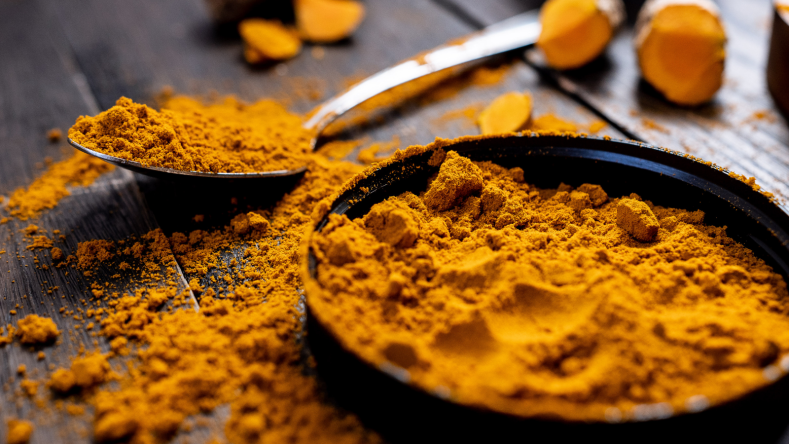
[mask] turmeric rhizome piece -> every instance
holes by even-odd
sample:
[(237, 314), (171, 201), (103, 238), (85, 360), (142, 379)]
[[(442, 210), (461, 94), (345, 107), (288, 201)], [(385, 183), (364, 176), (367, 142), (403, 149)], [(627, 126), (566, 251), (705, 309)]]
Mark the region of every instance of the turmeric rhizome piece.
[(530, 93), (510, 92), (498, 97), (480, 113), (478, 120), (479, 127), (482, 134), (499, 134), (518, 131), (522, 129), (527, 123), (531, 116), (533, 100)]
[(621, 0), (549, 0), (543, 6), (540, 13), (541, 32), (536, 45), (542, 50), (549, 65), (557, 69), (568, 69), (577, 68), (593, 60), (602, 53), (612, 38), (616, 29), (624, 18), (624, 6)]
[(302, 37), (306, 40), (318, 43), (329, 43), (338, 41), (348, 37), (358, 28), (365, 15), (365, 8), (361, 3), (353, 0), (294, 0), (294, 4), (297, 28)]
[(643, 78), (670, 101), (682, 105), (696, 105), (709, 101), (722, 85), (724, 68), (726, 35), (717, 7), (710, 0), (649, 0), (642, 8), (636, 25), (635, 42), (639, 63)]
[(285, 60), (294, 57), (300, 52), (302, 44), (295, 32), (287, 28), (278, 21), (254, 18), (244, 20), (239, 23), (239, 32), (244, 42), (244, 56), (247, 62), (254, 64), (268, 61)]

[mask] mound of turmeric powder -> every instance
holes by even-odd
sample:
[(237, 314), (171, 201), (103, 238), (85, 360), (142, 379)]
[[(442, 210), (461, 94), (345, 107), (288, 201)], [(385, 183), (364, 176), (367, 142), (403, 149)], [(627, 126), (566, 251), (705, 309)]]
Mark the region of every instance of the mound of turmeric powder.
[(33, 424), (28, 421), (13, 419), (7, 419), (7, 434), (6, 439), (7, 444), (27, 444), (29, 441), (34, 430)]
[(220, 173), (247, 173), (295, 169), (304, 166), (310, 153), (311, 132), (301, 127), (301, 118), (288, 112), (283, 106), (273, 100), (262, 100), (252, 104), (245, 104), (232, 97), (227, 97), (217, 103), (207, 104), (191, 98), (178, 96), (167, 99), (160, 112), (124, 97), (120, 98), (113, 107), (94, 117), (81, 116), (69, 130), (69, 138), (87, 148), (122, 159), (138, 162), (146, 166), (170, 168), (178, 170)]
[(725, 228), (703, 224), (704, 212), (656, 206), (634, 194), (621, 198), (610, 197), (598, 184), (542, 189), (528, 184), (521, 168), (507, 169), (490, 162), (473, 162), (450, 151), (423, 193), (405, 192), (374, 205), (367, 215), (351, 221), (346, 215), (330, 215), (328, 224), (308, 241), (317, 261), (316, 281), (307, 281), (308, 302), (315, 316), (348, 348), (372, 364), (400, 367), (414, 385), (462, 403), (527, 417), (548, 415), (569, 420), (595, 421), (657, 418), (718, 404), (770, 383), (789, 366), (780, 356), (789, 352), (789, 296), (784, 280), (753, 253), (727, 236)]
[(19, 321), (15, 334), (18, 338), (20, 343), (28, 345), (35, 344), (45, 344), (53, 341), (60, 333), (55, 323), (50, 318), (37, 316), (39, 315), (31, 314)]

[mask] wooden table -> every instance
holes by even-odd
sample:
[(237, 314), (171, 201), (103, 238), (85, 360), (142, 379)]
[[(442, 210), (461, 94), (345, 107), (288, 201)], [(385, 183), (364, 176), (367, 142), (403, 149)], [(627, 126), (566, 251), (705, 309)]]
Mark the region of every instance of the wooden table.
[[(417, 53), (514, 14), (540, 6), (537, 0), (367, 0), (368, 16), (352, 40), (326, 47), (323, 59), (311, 56), (309, 48), (295, 59), (267, 69), (252, 68), (243, 63), (239, 38), (233, 27), (214, 27), (201, 0), (131, 2), (126, 0), (6, 0), (0, 3), (0, 195), (6, 195), (40, 175), (44, 158), (63, 159), (70, 149), (46, 142), (46, 130), (55, 127), (67, 129), (79, 114), (94, 114), (113, 105), (120, 95), (153, 104), (152, 97), (167, 85), (182, 93), (204, 94), (211, 90), (251, 100), (267, 96), (289, 99), (293, 110), (304, 112), (319, 102), (319, 98), (289, 94), (295, 83), (313, 83), (325, 98), (341, 90), (350, 78), (360, 78)], [(427, 143), (437, 136), (453, 137), (477, 132), (462, 122), (435, 123), (449, 110), (485, 103), (505, 91), (529, 89), (535, 96), (535, 114), (550, 112), (584, 124), (602, 118), (610, 124), (603, 132), (615, 137), (633, 138), (693, 154), (752, 177), (782, 198), (789, 195), (789, 128), (766, 92), (764, 70), (771, 16), (770, 1), (721, 0), (729, 38), (725, 85), (711, 104), (689, 110), (670, 105), (640, 81), (631, 44), (632, 29), (628, 26), (619, 34), (604, 56), (581, 70), (560, 74), (539, 69), (518, 53), (509, 74), (497, 85), (469, 87), (450, 99), (421, 105), (413, 101), (384, 114), (384, 122), (347, 131), (340, 137), (385, 141), (398, 134), (402, 146)], [(85, 442), (89, 423), (57, 412), (42, 413), (22, 397), (12, 395), (19, 390), (16, 368), (25, 363), (31, 377), (43, 377), (50, 365), (65, 366), (80, 344), (95, 341), (88, 331), (73, 329), (80, 322), (60, 315), (58, 310), (79, 310), (88, 291), (88, 283), (75, 273), (68, 276), (36, 264), (20, 230), (31, 222), (49, 231), (62, 230), (69, 250), (88, 239), (122, 239), (160, 227), (167, 233), (194, 229), (193, 215), (227, 210), (229, 201), (206, 207), (203, 199), (192, 199), (154, 180), (117, 169), (87, 188), (76, 189), (53, 210), (32, 221), (0, 224), (0, 283), (0, 325), (13, 324), (22, 316), (33, 312), (52, 317), (66, 333), (58, 346), (44, 347), (45, 361), (17, 344), (0, 348), (0, 419), (0, 436), (5, 436), (8, 417), (34, 418), (37, 428), (32, 442)], [(640, 2), (628, 2), (631, 23)], [(192, 441), (202, 441), (209, 435), (192, 432)], [(49, 255), (39, 255), (42, 264), (49, 264)], [(60, 287), (51, 295), (46, 291), (54, 286)], [(247, 198), (240, 190), (233, 197)], [(8, 312), (18, 306), (16, 317)]]

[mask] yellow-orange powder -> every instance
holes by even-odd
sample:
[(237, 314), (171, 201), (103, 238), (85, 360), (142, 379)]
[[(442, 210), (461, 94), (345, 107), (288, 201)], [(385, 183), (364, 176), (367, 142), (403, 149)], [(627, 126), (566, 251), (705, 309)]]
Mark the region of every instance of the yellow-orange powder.
[(54, 208), (60, 200), (70, 194), (68, 186), (87, 186), (91, 184), (101, 175), (106, 172), (110, 171), (115, 167), (101, 160), (81, 152), (74, 152), (72, 156), (62, 161), (51, 164), (45, 173), (26, 188), (19, 188), (10, 195), (8, 205), (11, 215), (23, 220), (35, 217), (43, 210)]
[(674, 412), (688, 411), (700, 399), (708, 405), (719, 404), (771, 383), (766, 366), (773, 368), (780, 356), (789, 352), (789, 295), (783, 278), (747, 249), (727, 236), (725, 228), (703, 224), (704, 213), (657, 206), (633, 194), (622, 198), (609, 197), (601, 187), (591, 184), (547, 190), (530, 185), (519, 168), (509, 170), (488, 162), (475, 163), (450, 151), (424, 192), (401, 194), (374, 205), (366, 216), (353, 220), (335, 214), (309, 244), (317, 259), (317, 282), (308, 281), (307, 300), (314, 314), (346, 346), (374, 365), (394, 365), (408, 372), (410, 382), (430, 391), (443, 387), (454, 401), (523, 416), (549, 415), (570, 420), (604, 421), (613, 408), (625, 419), (634, 419), (637, 405), (658, 403)]
[(81, 116), (69, 131), (69, 137), (85, 147), (126, 160), (135, 161), (147, 166), (162, 167), (186, 171), (241, 173), (295, 169), (306, 164), (310, 149), (311, 132), (302, 128), (301, 118), (289, 112), (278, 103), (270, 100), (263, 100), (247, 105), (229, 96), (217, 103), (207, 104), (185, 96), (166, 99), (160, 112), (145, 105), (135, 103), (127, 98), (118, 99), (115, 106), (95, 117)]

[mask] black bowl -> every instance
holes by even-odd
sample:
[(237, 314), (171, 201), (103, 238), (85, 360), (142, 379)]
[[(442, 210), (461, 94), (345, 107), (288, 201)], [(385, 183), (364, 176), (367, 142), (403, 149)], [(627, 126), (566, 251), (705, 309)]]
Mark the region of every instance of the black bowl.
[[(317, 291), (315, 256), (306, 250), (305, 278), (308, 313), (308, 342), (329, 395), (336, 403), (358, 414), (364, 422), (393, 442), (429, 442), (454, 440), (459, 442), (601, 440), (620, 442), (662, 442), (667, 440), (683, 442), (776, 442), (789, 425), (789, 378), (785, 378), (786, 371), (777, 361), (770, 370), (781, 377), (774, 383), (735, 400), (698, 413), (681, 414), (667, 418), (646, 415), (642, 421), (616, 424), (602, 423), (568, 423), (556, 420), (523, 419), (454, 404), (402, 382), (392, 373), (381, 371), (346, 350), (310, 306), (310, 290)], [(638, 143), (589, 137), (544, 136), (513, 136), (503, 137), (472, 137), (434, 144), (477, 161), (492, 161), (503, 166), (523, 168), (527, 182), (542, 188), (555, 188), (562, 182), (576, 187), (584, 183), (600, 184), (610, 196), (626, 195), (634, 192), (658, 205), (705, 211), (705, 224), (727, 226), (727, 234), (750, 249), (789, 282), (789, 216), (772, 199), (720, 168), (683, 154)], [(428, 163), (433, 151), (429, 149), (402, 156), (359, 178), (344, 188), (314, 228), (318, 232), (326, 225), (329, 213), (347, 214), (351, 219), (365, 215), (374, 204), (405, 191), (419, 192), (426, 188), (427, 180), (439, 168)]]

